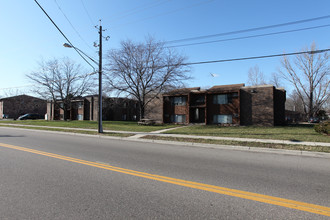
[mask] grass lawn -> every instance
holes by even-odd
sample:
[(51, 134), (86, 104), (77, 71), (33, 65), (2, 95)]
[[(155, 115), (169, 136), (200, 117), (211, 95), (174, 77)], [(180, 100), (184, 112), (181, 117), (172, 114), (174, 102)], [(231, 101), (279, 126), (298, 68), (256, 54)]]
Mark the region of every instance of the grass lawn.
[(313, 125), (307, 124), (305, 125), (279, 126), (277, 127), (257, 127), (253, 126), (237, 127), (222, 127), (214, 125), (203, 125), (189, 126), (165, 132), (163, 133), (174, 134), (182, 134), (191, 135), (208, 136), (231, 137), (247, 138), (268, 139), (299, 141), (322, 142), (330, 142), (330, 136), (323, 135), (316, 132)]
[[(132, 136), (132, 134), (124, 133), (119, 133), (105, 132), (101, 134), (100, 135), (97, 131), (93, 131), (75, 130), (66, 129), (56, 128), (48, 128), (36, 127), (24, 126), (24, 129), (42, 130), (49, 131), (67, 132), (74, 133), (84, 134), (95, 135), (109, 136), (122, 137), (127, 137)], [(6, 125), (2, 125), (0, 122), (0, 128), (1, 126), (8, 127), (15, 127), (14, 125), (10, 126)]]
[(144, 139), (157, 140), (173, 141), (182, 142), (200, 143), (205, 144), (212, 144), (223, 145), (236, 146), (257, 147), (261, 148), (282, 149), (291, 150), (308, 151), (319, 152), (330, 153), (330, 148), (325, 146), (310, 146), (300, 145), (278, 144), (269, 143), (247, 142), (236, 141), (224, 140), (220, 140), (200, 139), (192, 138), (170, 137), (156, 136), (150, 135), (148, 135), (143, 137)]
[[(288, 140), (295, 141), (326, 142), (330, 143), (330, 136), (323, 135), (318, 133), (314, 130), (314, 125), (305, 124), (303, 125), (299, 125), (271, 127), (257, 127), (253, 126), (229, 127), (222, 127), (214, 125), (200, 125), (188, 126), (165, 132), (169, 134), (183, 134), (190, 135), (209, 136), (232, 137), (248, 138), (267, 139)], [(0, 124), (5, 123), (15, 124), (32, 125), (44, 126), (59, 127), (76, 128), (97, 129), (98, 125), (97, 121), (55, 121), (35, 120), (13, 121), (2, 120)], [(103, 121), (103, 129), (106, 130), (122, 131), (141, 132), (148, 132), (175, 127), (179, 125), (163, 125), (145, 126), (137, 125), (137, 122), (119, 121)]]
[[(94, 121), (55, 121), (35, 120), (18, 120), (14, 121), (0, 121), (0, 123), (12, 124), (33, 125), (41, 126), (62, 127), (76, 128), (97, 129), (98, 127), (98, 122)], [(138, 125), (137, 122), (125, 121), (103, 121), (103, 130), (125, 131), (140, 132), (149, 132), (170, 128), (178, 126), (176, 125), (160, 125), (146, 126)]]

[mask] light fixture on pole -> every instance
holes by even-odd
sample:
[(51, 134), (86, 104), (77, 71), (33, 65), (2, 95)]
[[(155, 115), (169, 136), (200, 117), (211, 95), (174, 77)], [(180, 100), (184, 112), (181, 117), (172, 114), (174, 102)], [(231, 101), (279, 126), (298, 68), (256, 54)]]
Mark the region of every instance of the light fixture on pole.
[(92, 58), (78, 48), (74, 46), (67, 43), (64, 43), (63, 46), (69, 48), (73, 48), (79, 51), (80, 52), (88, 58), (93, 62), (98, 65), (100, 64), (97, 62)]
[[(98, 105), (98, 133), (103, 133), (102, 122), (102, 32), (100, 31), (100, 35), (99, 56), (99, 62), (97, 62), (92, 58), (79, 49), (80, 48), (74, 47), (74, 46), (67, 43), (64, 43), (63, 46), (69, 48), (73, 48), (77, 50), (83, 54), (92, 61), (99, 66), (99, 84)], [(101, 30), (102, 27), (100, 25), (100, 29)], [(95, 72), (95, 68), (93, 66), (93, 68)]]

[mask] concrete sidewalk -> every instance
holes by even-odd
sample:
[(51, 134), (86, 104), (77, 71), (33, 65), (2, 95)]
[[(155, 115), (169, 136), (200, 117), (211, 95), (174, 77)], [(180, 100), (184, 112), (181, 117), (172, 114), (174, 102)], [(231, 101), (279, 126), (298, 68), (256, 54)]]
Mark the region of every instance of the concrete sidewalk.
[[(287, 140), (260, 139), (248, 138), (226, 137), (204, 136), (189, 135), (171, 134), (164, 134), (161, 132), (165, 132), (170, 130), (174, 130), (179, 128), (181, 127), (176, 127), (174, 128), (164, 129), (151, 132), (138, 132), (124, 131), (104, 130), (104, 132), (113, 133), (133, 134), (132, 135), (132, 136), (125, 138), (127, 139), (136, 140), (148, 135), (157, 136), (171, 137), (184, 138), (205, 139), (214, 140), (226, 140), (244, 142), (251, 142), (266, 143), (281, 144), (296, 145), (317, 146), (321, 146), (330, 147), (330, 143), (318, 142), (293, 141)], [(70, 128), (62, 127), (41, 126), (29, 125), (7, 124), (1, 124), (4, 125), (20, 127), (24, 128), (25, 127), (47, 128), (64, 129), (62, 130), (93, 131), (97, 131), (97, 129)]]
[[(156, 135), (163, 136), (173, 137), (184, 138), (205, 139), (214, 140), (228, 140), (232, 141), (249, 142), (269, 143), (280, 144), (300, 145), (315, 146), (323, 146), (330, 147), (330, 143), (318, 142), (313, 142), (297, 141), (283, 140), (263, 139), (242, 138), (232, 137), (225, 137), (205, 136), (186, 135), (172, 134), (158, 134)], [(153, 134), (148, 134), (151, 135), (155, 135)]]
[(143, 137), (147, 135), (164, 135), (160, 133), (164, 132), (177, 129), (182, 127), (173, 127), (175, 128), (171, 128), (160, 130), (155, 131), (147, 133), (142, 133), (138, 134), (128, 137), (128, 139), (138, 139)]

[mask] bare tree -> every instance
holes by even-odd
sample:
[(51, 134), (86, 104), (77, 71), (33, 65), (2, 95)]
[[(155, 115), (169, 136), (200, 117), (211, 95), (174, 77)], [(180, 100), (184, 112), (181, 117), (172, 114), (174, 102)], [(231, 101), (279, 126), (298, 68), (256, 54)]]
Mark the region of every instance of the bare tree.
[[(316, 51), (316, 46), (313, 42), (310, 49), (310, 53), (305, 53), (296, 55), (294, 59), (290, 60), (287, 56), (284, 56), (281, 61), (284, 70), (280, 70), (281, 75), (294, 87), (304, 107), (304, 113), (309, 117), (313, 117), (320, 110), (322, 106), (330, 97), (329, 93), (330, 83), (329, 76), (330, 72), (329, 59), (329, 54), (325, 52), (326, 53), (315, 53), (312, 51)], [(308, 51), (309, 49), (307, 48), (303, 51)]]
[(323, 108), (330, 116), (330, 98), (328, 98), (328, 100), (324, 103)]
[(163, 43), (155, 41), (152, 37), (147, 38), (145, 43), (136, 43), (129, 40), (121, 42), (121, 49), (109, 51), (107, 55), (108, 60), (106, 80), (111, 88), (115, 90), (120, 94), (124, 94), (136, 98), (138, 101), (140, 109), (140, 118), (144, 118), (145, 110), (146, 106), (162, 92), (170, 88), (175, 88), (183, 85), (185, 80), (190, 78), (186, 75), (189, 69), (186, 65), (183, 65), (186, 58), (183, 56), (176, 53), (172, 50), (168, 48), (165, 48)]
[(255, 65), (255, 66), (250, 68), (248, 72), (248, 81), (247, 83), (249, 86), (253, 86), (266, 84), (265, 79), (263, 72), (261, 72), (258, 66), (259, 65)]
[(286, 108), (288, 110), (295, 111), (303, 114), (304, 112), (304, 107), (303, 103), (300, 98), (297, 92), (297, 91), (294, 90), (291, 94), (289, 94), (286, 100), (286, 104), (285, 102)]
[[(64, 112), (64, 120), (67, 120), (68, 117), (67, 112), (70, 106), (71, 100), (76, 97), (81, 96), (89, 92), (93, 86), (93, 82), (91, 74), (84, 74), (81, 66), (78, 64), (67, 58), (61, 59), (53, 59), (46, 61), (42, 61), (38, 63), (39, 67), (36, 71), (30, 72), (32, 73), (26, 75), (36, 86), (31, 90), (37, 94), (44, 98), (53, 100), (56, 106), (61, 108)], [(58, 102), (59, 101), (64, 104), (59, 105)]]
[(282, 80), (281, 82), (281, 78), (278, 73), (273, 72), (271, 76), (271, 78), (269, 82), (269, 84), (273, 85), (278, 88), (281, 87), (283, 87)]
[(23, 89), (13, 88), (7, 88), (9, 89), (5, 89), (3, 93), (5, 97), (9, 97), (22, 95), (26, 93), (27, 92)]

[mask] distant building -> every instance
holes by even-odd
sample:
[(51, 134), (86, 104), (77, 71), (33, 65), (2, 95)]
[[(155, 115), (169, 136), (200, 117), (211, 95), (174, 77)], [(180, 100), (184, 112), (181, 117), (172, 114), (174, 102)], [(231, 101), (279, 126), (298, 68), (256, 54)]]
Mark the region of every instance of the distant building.
[(299, 122), (303, 121), (304, 117), (304, 114), (297, 111), (285, 110), (285, 119), (287, 124), (295, 123), (299, 123)]
[[(125, 98), (114, 98), (104, 97), (102, 105), (103, 110), (102, 113), (102, 120), (123, 121), (135, 121), (139, 119), (139, 113), (138, 108), (137, 101), (131, 99)], [(72, 100), (69, 107), (67, 111), (67, 115), (69, 120), (83, 120), (98, 121), (98, 95), (93, 95), (95, 96), (78, 97)], [(59, 100), (55, 105), (53, 101), (48, 101), (47, 106), (47, 116), (48, 120), (64, 120), (64, 110), (60, 107), (64, 104)]]
[(277, 89), (271, 85), (252, 86), (246, 87), (242, 84), (236, 84), (234, 85), (227, 85), (215, 86), (206, 90), (201, 90), (200, 87), (179, 89), (167, 93), (163, 95), (163, 113), (162, 115), (164, 123), (174, 123), (185, 124), (194, 123), (211, 124), (234, 125), (257, 125), (268, 126), (281, 125), (285, 124), (285, 107), (286, 93), (284, 89)]
[(158, 94), (151, 102), (149, 102), (145, 109), (145, 113), (144, 118), (146, 119), (150, 119), (156, 122), (157, 123), (162, 123), (162, 107), (163, 103), (162, 94)]
[(20, 116), (29, 113), (36, 113), (42, 116), (44, 116), (46, 113), (47, 104), (46, 100), (45, 100), (31, 96), (25, 95), (20, 95), (16, 96), (10, 97), (0, 99), (0, 119), (7, 118), (11, 118), (16, 119)]

